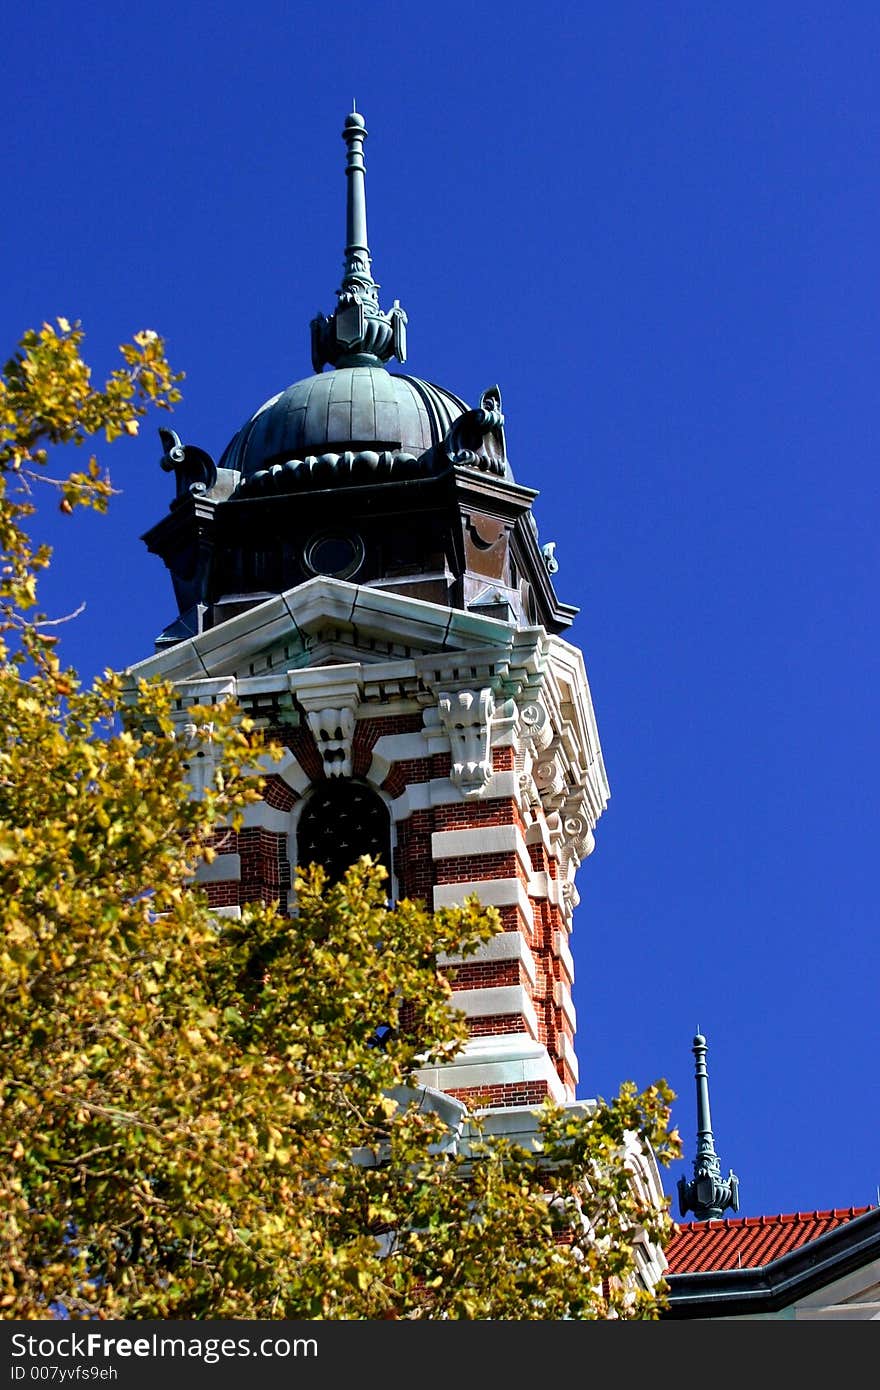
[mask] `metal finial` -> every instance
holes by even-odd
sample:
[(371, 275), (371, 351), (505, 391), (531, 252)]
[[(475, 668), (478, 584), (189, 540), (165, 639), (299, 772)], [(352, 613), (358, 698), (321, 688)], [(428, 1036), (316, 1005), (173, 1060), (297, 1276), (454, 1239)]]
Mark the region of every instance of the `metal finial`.
[(681, 1217), (692, 1211), (696, 1220), (719, 1218), (726, 1209), (738, 1210), (738, 1179), (731, 1170), (726, 1180), (722, 1179), (719, 1160), (715, 1152), (709, 1101), (708, 1072), (706, 1064), (707, 1041), (698, 1028), (693, 1040), (697, 1102), (697, 1152), (693, 1165), (694, 1179), (688, 1183), (683, 1176), (678, 1183), (679, 1205)]
[(380, 309), (378, 296), (379, 284), (373, 280), (367, 235), (364, 142), (368, 134), (363, 116), (358, 113), (353, 99), (352, 110), (345, 119), (342, 135), (347, 147), (346, 168), (346, 238), (343, 279), (337, 292), (338, 302), (336, 310), (329, 318), (319, 314), (312, 322), (312, 358), (315, 371), (319, 372), (328, 363), (334, 366), (382, 365), (392, 357), (405, 362), (407, 316), (397, 300), (387, 314)]
[(371, 259), (367, 238), (364, 142), (368, 135), (363, 117), (357, 112), (353, 102), (352, 110), (346, 119), (342, 134), (347, 146), (346, 174), (347, 178), (345, 259), (342, 289), (358, 289), (378, 307), (378, 286), (371, 277)]

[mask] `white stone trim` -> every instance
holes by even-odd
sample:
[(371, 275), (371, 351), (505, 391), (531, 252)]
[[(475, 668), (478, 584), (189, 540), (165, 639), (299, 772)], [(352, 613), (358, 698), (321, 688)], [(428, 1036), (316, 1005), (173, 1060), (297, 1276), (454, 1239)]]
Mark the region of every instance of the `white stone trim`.
[[(283, 693), (286, 676), (284, 670), (278, 665), (259, 675), (249, 676), (238, 676), (236, 680), (237, 694), (239, 698), (255, 697), (263, 695), (275, 696)], [(272, 653), (266, 653), (267, 658)]]
[[(490, 1105), (477, 1111), (483, 1121), (485, 1133), (504, 1138), (533, 1150), (539, 1137), (539, 1109), (533, 1105), (504, 1107)], [(567, 1109), (576, 1117), (586, 1116), (596, 1109), (596, 1101), (576, 1102), (572, 1099), (567, 1102)], [(466, 1145), (468, 1135), (465, 1128), (463, 1138)]]
[[(405, 787), (401, 795), (393, 799), (389, 798), (389, 808), (394, 824), (408, 819), (415, 811), (430, 809), (431, 805), (429, 783), (412, 783)], [(384, 775), (379, 779), (374, 780), (375, 761), (367, 774), (368, 780), (381, 791), (381, 785), (384, 780)]]
[(265, 801), (248, 804), (241, 811), (242, 823), (245, 828), (258, 828), (286, 834), (289, 830), (290, 818), (290, 812), (269, 806)]
[(395, 683), (390, 679), (381, 686), (370, 681), (369, 676), (374, 666), (365, 659), (362, 667), (364, 679), (363, 698), (358, 707), (357, 718), (382, 721), (405, 716), (418, 715), (421, 719), (424, 709), (424, 698), (400, 696), (394, 688)]
[(518, 1033), (470, 1039), (459, 1056), (440, 1066), (422, 1069), (417, 1073), (422, 1083), (444, 1091), (457, 1090), (463, 1088), (487, 1089), (493, 1086), (545, 1082), (552, 1098), (560, 1102), (568, 1099), (568, 1092), (555, 1069), (544, 1044), (535, 1042), (526, 1034)]
[(579, 1071), (577, 1057), (572, 1044), (564, 1033), (559, 1033), (557, 1037), (558, 1049), (561, 1057), (568, 1067), (576, 1084), (579, 1078)]
[[(401, 698), (405, 699), (407, 691), (415, 691), (418, 687), (418, 679), (414, 660), (396, 658), (392, 660), (373, 662), (364, 665), (362, 676), (364, 688), (364, 698), (368, 700), (381, 700), (384, 704), (389, 702), (389, 692), (386, 687), (388, 683), (396, 684), (400, 687)], [(406, 700), (408, 705), (413, 702)]]
[(519, 878), (474, 880), (459, 883), (435, 885), (433, 889), (433, 907), (460, 906), (466, 897), (476, 895), (483, 906), (516, 906), (531, 932), (534, 928), (534, 909)]
[[(338, 627), (349, 637), (353, 633), (410, 648), (410, 653), (401, 652), (401, 660), (413, 661), (412, 652), (429, 653), (428, 666), (450, 665), (458, 648), (470, 652), (475, 647), (509, 666), (511, 648), (548, 640), (541, 628), (520, 632), (514, 624), (387, 591), (381, 591), (326, 577), (318, 576), (253, 606), (213, 628), (162, 651), (128, 668), (133, 677), (161, 674), (170, 679), (225, 675), (262, 657), (275, 642), (314, 640), (328, 626)], [(519, 665), (528, 653), (517, 651)], [(423, 676), (416, 657), (416, 674)]]
[(549, 879), (548, 873), (541, 871), (532, 871), (529, 882), (529, 888), (530, 896), (537, 899), (548, 899), (552, 901), (550, 895), (553, 881)]
[(567, 934), (559, 930), (554, 930), (552, 937), (552, 948), (554, 956), (559, 959), (571, 983), (573, 983), (575, 978), (573, 957), (568, 942)]
[[(389, 766), (399, 761), (429, 758), (433, 751), (424, 731), (414, 731), (412, 732), (380, 735), (373, 746), (372, 751), (373, 757), (387, 761)], [(371, 717), (365, 711), (361, 708), (361, 717)]]
[(257, 760), (262, 774), (266, 776), (277, 775), (292, 790), (301, 795), (311, 786), (311, 780), (298, 761), (289, 749), (284, 749), (281, 756), (277, 758), (272, 757), (267, 753), (262, 753)]
[(576, 1011), (573, 1002), (569, 985), (566, 981), (556, 980), (553, 985), (554, 1003), (561, 1011), (568, 1021), (574, 1033), (576, 1032), (577, 1024)]
[(562, 716), (561, 740), (579, 764), (581, 785), (586, 795), (592, 828), (607, 805), (610, 793), (599, 741), (594, 710), (582, 652), (572, 644), (556, 635), (550, 635), (547, 640), (548, 667), (558, 682), (561, 677), (572, 697), (571, 705), (560, 701), (560, 712)]
[(211, 915), (218, 917), (240, 920), (242, 914), (240, 905), (229, 905), (225, 906), (210, 908)]
[(287, 681), (290, 691), (307, 712), (344, 704), (354, 712), (360, 700), (363, 665), (358, 662), (325, 666), (298, 668), (287, 673)]
[(548, 873), (547, 878), (547, 892), (546, 894), (548, 902), (559, 907), (566, 912), (570, 917), (571, 911), (571, 906), (566, 903), (563, 891), (564, 882), (559, 878), (552, 878)]
[(432, 833), (432, 857), (435, 861), (461, 857), (510, 852), (515, 852), (527, 880), (532, 876), (531, 861), (523, 838), (518, 826), (509, 824), (473, 827)]
[[(414, 811), (452, 804), (462, 804), (465, 800), (463, 793), (448, 779), (435, 779), (424, 782), (409, 784), (400, 795), (391, 801), (391, 813), (395, 821), (406, 820)], [(515, 774), (505, 772), (492, 775), (487, 786), (482, 800), (512, 798), (515, 794)], [(375, 786), (380, 789), (391, 768), (390, 764), (385, 766), (385, 758), (374, 758), (367, 773), (367, 779)]]
[(526, 836), (526, 844), (541, 844), (549, 855), (556, 856), (551, 840), (549, 830), (544, 816), (541, 815), (527, 827)]
[(238, 853), (217, 854), (212, 862), (203, 861), (198, 865), (195, 876), (198, 883), (236, 882), (241, 880), (241, 859)]
[[(290, 613), (283, 601), (268, 601), (250, 608), (190, 640), (207, 672), (211, 673), (225, 666), (240, 670), (242, 666), (258, 663), (256, 659), (264, 657), (274, 646), (299, 635)], [(264, 670), (253, 674), (269, 674)]]
[(532, 1036), (537, 1039), (538, 1029), (538, 1020), (530, 995), (523, 985), (453, 990), (451, 1001), (453, 1008), (461, 1010), (467, 1018), (482, 1018), (500, 1015), (519, 1015), (523, 1017)]
[(502, 931), (488, 941), (481, 944), (476, 951), (467, 955), (438, 952), (437, 963), (442, 966), (475, 964), (505, 960), (516, 960), (520, 962), (533, 987), (537, 984), (537, 969), (533, 954), (523, 934), (519, 931)]
[[(234, 677), (224, 675), (208, 678), (195, 678), (175, 683), (175, 698), (183, 702), (184, 707), (195, 704), (208, 708), (236, 696), (236, 682)], [(174, 711), (178, 714), (182, 711)]]
[[(518, 789), (516, 774), (508, 771), (491, 773), (480, 800), (485, 801), (496, 799), (517, 799)], [(468, 800), (460, 788), (454, 784), (450, 778), (435, 778), (429, 782), (431, 805), (460, 804)]]

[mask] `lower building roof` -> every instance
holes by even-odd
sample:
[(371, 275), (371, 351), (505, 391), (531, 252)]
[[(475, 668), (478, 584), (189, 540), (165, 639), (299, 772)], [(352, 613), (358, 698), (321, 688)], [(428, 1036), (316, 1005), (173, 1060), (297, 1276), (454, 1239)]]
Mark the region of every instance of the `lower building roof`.
[(776, 1312), (880, 1260), (880, 1207), (870, 1206), (680, 1224), (666, 1248), (669, 1318), (694, 1318), (759, 1315)]

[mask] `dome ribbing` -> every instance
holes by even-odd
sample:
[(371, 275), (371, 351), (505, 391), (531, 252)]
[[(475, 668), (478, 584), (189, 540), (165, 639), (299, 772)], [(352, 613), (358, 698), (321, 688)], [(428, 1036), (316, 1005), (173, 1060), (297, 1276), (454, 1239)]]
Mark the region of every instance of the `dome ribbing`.
[(272, 465), (327, 452), (338, 453), (366, 448), (400, 450), (418, 457), (444, 438), (452, 423), (470, 408), (464, 400), (440, 386), (405, 374), (393, 374), (379, 366), (342, 367), (302, 379), (267, 401), (233, 437), (220, 460), (220, 467), (236, 470), (245, 479)]

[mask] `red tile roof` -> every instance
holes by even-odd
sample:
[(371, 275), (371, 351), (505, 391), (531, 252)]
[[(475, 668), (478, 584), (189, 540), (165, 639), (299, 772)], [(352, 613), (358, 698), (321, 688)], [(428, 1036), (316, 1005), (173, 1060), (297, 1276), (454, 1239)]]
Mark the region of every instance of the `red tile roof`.
[(863, 1214), (872, 1208), (866, 1207), (846, 1209), (691, 1222), (678, 1225), (666, 1249), (667, 1276), (711, 1271), (761, 1267)]

